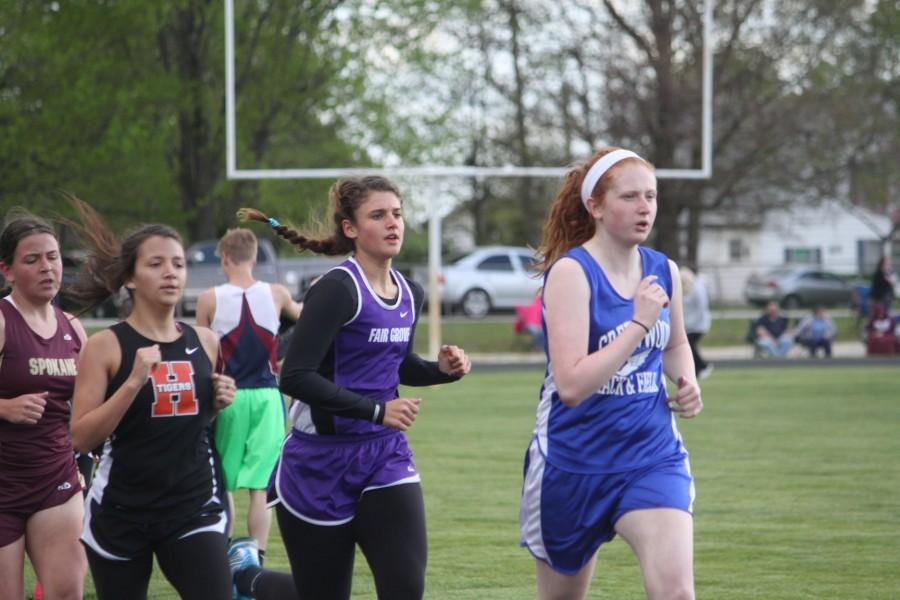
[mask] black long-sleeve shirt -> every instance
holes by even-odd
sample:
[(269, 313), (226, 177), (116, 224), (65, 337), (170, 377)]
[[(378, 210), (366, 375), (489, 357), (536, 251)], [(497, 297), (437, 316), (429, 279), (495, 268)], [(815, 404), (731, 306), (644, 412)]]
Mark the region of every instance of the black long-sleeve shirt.
[[(331, 270), (307, 292), (302, 311), (296, 325), (283, 363), (280, 387), (281, 391), (308, 404), (315, 413), (319, 411), (341, 416), (382, 422), (384, 413), (383, 407), (376, 411), (379, 402), (334, 384), (334, 341), (342, 325), (354, 317), (358, 300), (357, 291), (351, 276), (342, 270)], [(416, 319), (413, 325), (409, 342), (409, 351), (399, 368), (400, 384), (414, 386), (423, 386), (457, 381), (458, 377), (445, 374), (439, 370), (437, 362), (424, 360), (412, 351), (416, 324), (424, 301), (424, 292), (418, 283), (408, 281), (416, 311)], [(377, 369), (379, 365), (372, 365), (372, 369)]]

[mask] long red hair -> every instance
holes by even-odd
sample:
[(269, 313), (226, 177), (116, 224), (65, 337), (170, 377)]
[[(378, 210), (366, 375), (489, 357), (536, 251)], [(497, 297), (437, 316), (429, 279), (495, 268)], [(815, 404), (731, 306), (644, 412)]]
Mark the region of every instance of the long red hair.
[[(535, 267), (544, 274), (555, 261), (573, 247), (583, 244), (595, 234), (596, 223), (582, 201), (581, 194), (582, 183), (591, 166), (607, 154), (619, 149), (615, 147), (605, 147), (596, 151), (586, 162), (573, 166), (566, 174), (564, 182), (551, 205), (548, 212), (548, 217), (543, 229), (542, 240), (538, 249), (540, 261)], [(618, 165), (630, 161), (637, 161), (653, 169), (653, 165), (639, 158), (626, 158), (609, 169), (599, 180), (592, 193), (593, 199), (602, 199), (609, 187), (612, 179), (612, 173)]]

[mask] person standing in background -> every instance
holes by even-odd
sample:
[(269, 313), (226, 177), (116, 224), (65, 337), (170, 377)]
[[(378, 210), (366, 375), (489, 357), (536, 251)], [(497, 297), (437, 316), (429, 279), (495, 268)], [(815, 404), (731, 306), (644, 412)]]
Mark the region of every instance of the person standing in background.
[(247, 524), (249, 536), (255, 540), (260, 563), (264, 558), (272, 519), (271, 509), (266, 506), (266, 489), (285, 437), (285, 414), (283, 398), (278, 388), (277, 339), (281, 316), (292, 322), (298, 319), (302, 305), (294, 301), (289, 292), (283, 285), (257, 281), (253, 276), (258, 244), (255, 234), (247, 228), (228, 229), (217, 245), (217, 251), (227, 283), (206, 290), (199, 296), (196, 313), (196, 325), (211, 328), (219, 337), (225, 372), (236, 380), (237, 390), (234, 402), (219, 414), (215, 423), (215, 443), (221, 457), (229, 504), (234, 515), (233, 493), (237, 489), (247, 489), (249, 493)]
[(887, 255), (883, 255), (879, 261), (872, 277), (869, 298), (870, 305), (873, 303), (881, 304), (889, 314), (894, 297), (894, 286), (897, 280), (896, 276), (891, 269), (890, 263)]
[(682, 284), (683, 300), (684, 324), (694, 361), (696, 373), (699, 379), (706, 379), (713, 371), (714, 366), (703, 359), (699, 349), (699, 341), (709, 330), (711, 326), (711, 318), (708, 294), (702, 276), (697, 274), (688, 267), (683, 265), (680, 270)]

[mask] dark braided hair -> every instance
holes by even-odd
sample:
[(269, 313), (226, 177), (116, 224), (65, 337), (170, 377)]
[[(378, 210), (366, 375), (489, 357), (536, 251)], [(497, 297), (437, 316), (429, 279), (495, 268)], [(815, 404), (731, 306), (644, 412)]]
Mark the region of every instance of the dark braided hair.
[(293, 228), (281, 224), (277, 220), (254, 208), (242, 208), (237, 211), (238, 218), (242, 221), (257, 221), (269, 224), (278, 235), (292, 244), (301, 252), (308, 250), (318, 254), (333, 256), (351, 254), (355, 248), (355, 242), (343, 234), (343, 221), (355, 222), (355, 212), (363, 203), (371, 192), (377, 191), (393, 193), (402, 200), (399, 188), (390, 180), (382, 176), (370, 175), (369, 176), (353, 177), (338, 180), (331, 186), (329, 193), (334, 229), (330, 237), (319, 239), (310, 238)]

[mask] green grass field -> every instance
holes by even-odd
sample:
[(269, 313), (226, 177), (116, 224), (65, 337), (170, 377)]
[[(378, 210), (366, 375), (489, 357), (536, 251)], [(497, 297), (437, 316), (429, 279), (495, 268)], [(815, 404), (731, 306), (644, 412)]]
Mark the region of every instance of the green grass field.
[[(532, 348), (528, 334), (516, 334), (513, 329), (514, 316), (508, 315), (496, 315), (484, 320), (477, 320), (460, 318), (446, 319), (442, 320), (442, 339), (444, 343), (456, 344), (471, 353), (492, 353), (527, 352)], [(745, 337), (749, 322), (749, 318), (719, 318), (713, 320), (711, 330), (702, 338), (703, 347), (742, 345), (747, 344)], [(860, 340), (855, 317), (842, 316), (834, 319), (838, 331), (835, 340), (840, 341)], [(427, 355), (429, 339), (429, 324), (423, 321), (416, 326), (415, 351)], [(87, 331), (90, 336), (103, 328), (87, 325)]]
[[(854, 368), (720, 369), (704, 385), (705, 411), (694, 421), (680, 421), (696, 480), (695, 564), (698, 599), (900, 599), (900, 402), (897, 395), (898, 369), (862, 365)], [(410, 436), (422, 476), (427, 508), (430, 549), (426, 598), (438, 600), (534, 598), (534, 566), (529, 554), (518, 546), (517, 512), (523, 454), (530, 437), (541, 371), (477, 372), (460, 382), (449, 386), (405, 391), (423, 397), (423, 408)], [(644, 598), (637, 563), (626, 544), (617, 539), (602, 549), (590, 598), (635, 599)], [(363, 557), (357, 560), (354, 600), (375, 598)], [(271, 538), (267, 566), (287, 569), (276, 527)], [(156, 569), (150, 597), (159, 599), (176, 597)], [(240, 496), (237, 535), (242, 535), (245, 498)]]
[[(504, 318), (500, 317), (481, 321), (465, 319), (444, 320), (442, 324), (442, 340), (446, 343), (452, 343), (464, 348), (469, 352), (524, 352), (530, 350), (530, 340), (527, 334), (518, 335), (513, 332), (513, 317)], [(703, 347), (746, 345), (745, 337), (750, 318), (726, 318), (713, 320), (711, 329), (702, 340)], [(837, 329), (836, 341), (860, 340), (855, 317), (843, 316), (834, 319)], [(419, 353), (427, 353), (428, 343), (428, 323), (422, 322), (416, 328), (415, 348)]]

